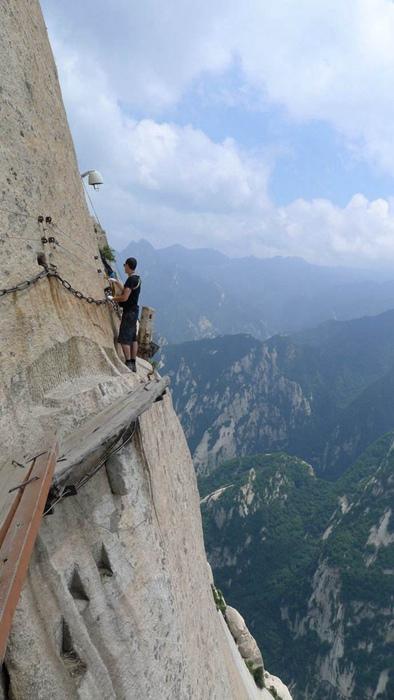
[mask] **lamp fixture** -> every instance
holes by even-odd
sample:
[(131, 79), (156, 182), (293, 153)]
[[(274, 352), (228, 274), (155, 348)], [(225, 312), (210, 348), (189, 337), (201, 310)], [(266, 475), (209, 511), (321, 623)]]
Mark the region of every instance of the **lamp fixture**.
[(96, 170), (89, 170), (81, 174), (81, 178), (86, 178), (84, 177), (88, 176), (88, 184), (92, 186), (95, 190), (99, 189), (99, 186), (103, 184), (103, 178), (100, 172)]

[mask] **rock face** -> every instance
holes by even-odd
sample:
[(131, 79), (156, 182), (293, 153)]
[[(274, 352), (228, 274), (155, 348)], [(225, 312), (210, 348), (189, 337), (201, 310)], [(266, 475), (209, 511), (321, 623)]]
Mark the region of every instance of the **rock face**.
[(111, 481), (104, 467), (76, 497), (65, 499), (43, 523), (27, 583), (15, 617), (6, 660), (12, 698), (70, 699), (74, 698), (178, 698), (247, 699), (248, 694), (231, 663), (211, 593), (201, 530), (198, 495), (191, 461), (182, 431), (173, 413), (170, 397), (166, 398), (141, 418), (138, 432), (121, 456), (127, 476), (121, 496), (111, 491)]
[(226, 463), (199, 484), (206, 494), (202, 500), (205, 542), (217, 585), (245, 617), (252, 633), (261, 649), (268, 668), (281, 676), (291, 689), (294, 700), (390, 700), (394, 695), (392, 664), (394, 585), (394, 529), (393, 525), (394, 467), (393, 434), (388, 434), (372, 445), (348, 472), (334, 484), (316, 477), (311, 467), (301, 460), (282, 453), (249, 456)]
[[(56, 265), (60, 274), (76, 289), (96, 299), (104, 298), (104, 282), (101, 265), (94, 227), (86, 206), (73, 145), (64, 110), (55, 67), (38, 1), (8, 0), (0, 7), (0, 103), (1, 107), (0, 174), (0, 288), (8, 288), (43, 271), (36, 258), (44, 254), (48, 263)], [(99, 306), (78, 300), (55, 279), (43, 279), (30, 288), (1, 297), (0, 329), (2, 365), (0, 435), (2, 444), (12, 446), (12, 458), (20, 461), (37, 450), (49, 431), (66, 432), (106, 394), (120, 394), (126, 390), (120, 375), (125, 371), (114, 350), (115, 317), (107, 304)], [(55, 244), (40, 242), (50, 237), (56, 240)], [(44, 217), (44, 223), (37, 222), (39, 215)], [(51, 217), (51, 223), (45, 223), (45, 217)]]
[(391, 399), (394, 387), (394, 310), (375, 317), (367, 317), (346, 322), (331, 322), (314, 329), (291, 336), (275, 336), (263, 343), (248, 335), (226, 336), (165, 347), (163, 353), (164, 366), (172, 379), (175, 407), (184, 427), (198, 473), (205, 476), (226, 460), (237, 456), (283, 449), (310, 462), (317, 473), (332, 479), (341, 475), (374, 440), (392, 429), (394, 422), (394, 405)]
[(263, 658), (255, 640), (248, 630), (244, 620), (238, 611), (230, 606), (226, 606), (225, 618), (242, 656), (246, 660), (257, 666), (263, 666)]
[(165, 348), (163, 355), (165, 368), (170, 373), (174, 390), (174, 404), (185, 430), (198, 474), (205, 475), (213, 470), (225, 460), (247, 452), (252, 453), (265, 449), (281, 449), (290, 442), (291, 435), (299, 433), (308, 422), (311, 412), (310, 400), (297, 382), (284, 375), (275, 350), (249, 336), (230, 336)]
[(272, 696), (278, 700), (293, 700), (288, 689), (278, 677), (272, 675), (267, 672), (264, 672), (264, 679), (266, 687), (269, 691)]
[[(0, 682), (0, 695), (13, 700), (86, 700), (154, 698), (173, 700), (245, 700), (256, 697), (256, 686), (234, 661), (241, 658), (233, 640), (229, 639), (214, 605), (203, 544), (199, 500), (192, 460), (168, 395), (141, 417), (132, 441), (72, 497), (62, 500), (43, 522), (14, 619)], [(0, 183), (1, 290), (33, 277), (41, 270), (37, 257), (45, 257), (75, 289), (101, 300), (104, 286), (94, 228), (86, 207), (71, 138), (67, 125), (54, 64), (37, 0), (8, 0), (0, 4), (0, 97), (2, 125)], [(48, 444), (56, 431), (59, 442), (89, 418), (146, 380), (147, 366), (140, 362), (137, 375), (127, 372), (113, 345), (118, 321), (107, 304), (98, 306), (79, 299), (55, 279), (42, 278), (36, 284), (0, 297), (1, 362), (2, 366), (0, 433), (1, 445), (0, 474), (3, 478), (13, 459), (22, 462)]]

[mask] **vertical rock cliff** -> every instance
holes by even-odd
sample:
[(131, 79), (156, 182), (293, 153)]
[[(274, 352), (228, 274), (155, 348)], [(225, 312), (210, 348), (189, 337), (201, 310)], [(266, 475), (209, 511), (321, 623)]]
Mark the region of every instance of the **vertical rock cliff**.
[[(82, 489), (78, 496), (66, 499), (44, 520), (27, 581), (14, 622), (6, 661), (12, 698), (124, 698), (252, 698), (236, 669), (212, 598), (202, 537), (198, 495), (191, 461), (183, 433), (172, 409), (170, 397), (166, 397), (142, 417), (132, 442)], [(113, 470), (123, 475), (122, 496), (112, 493), (108, 474)]]
[[(1, 288), (11, 288), (20, 282), (34, 278), (43, 268), (37, 262), (42, 254), (75, 289), (97, 300), (104, 298), (104, 282), (94, 228), (87, 209), (73, 145), (64, 110), (55, 66), (38, 1), (8, 0), (0, 5), (0, 105), (1, 127), (0, 150), (0, 260)], [(29, 288), (1, 297), (0, 331), (2, 367), (0, 433), (12, 447), (12, 458), (22, 460), (25, 454), (37, 450), (45, 434), (56, 429), (64, 432), (75, 424), (71, 404), (78, 405), (79, 417), (88, 409), (82, 393), (91, 392), (91, 402), (99, 385), (120, 393), (124, 390), (119, 379), (124, 370), (114, 350), (115, 317), (109, 306), (92, 304), (77, 298), (53, 278), (41, 280)], [(41, 242), (55, 239), (55, 243)]]
[[(235, 700), (273, 697), (266, 689), (258, 690), (214, 602), (203, 543), (198, 494), (191, 456), (168, 394), (136, 421), (131, 440), (72, 497), (60, 501), (43, 521), (14, 620), (1, 679), (0, 695), (15, 700), (110, 699)], [(0, 98), (2, 129), (0, 145), (0, 206), (1, 290), (14, 290), (0, 297), (1, 368), (0, 471), (1, 487), (6, 487), (12, 459), (22, 463), (56, 436), (60, 443), (104, 407), (116, 407), (119, 399), (147, 382), (148, 365), (140, 361), (137, 376), (129, 372), (118, 358), (114, 343), (117, 319), (108, 303), (97, 305), (71, 293), (70, 285), (92, 299), (103, 300), (104, 288), (95, 233), (86, 205), (53, 60), (39, 4), (36, 0), (7, 0), (0, 5)], [(69, 283), (63, 286), (56, 277), (44, 276), (33, 284), (16, 286), (39, 275), (43, 259)]]

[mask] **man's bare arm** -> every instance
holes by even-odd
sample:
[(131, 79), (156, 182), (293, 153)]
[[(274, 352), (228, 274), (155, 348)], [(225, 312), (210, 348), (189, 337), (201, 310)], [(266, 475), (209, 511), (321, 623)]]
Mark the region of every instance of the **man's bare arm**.
[(121, 295), (117, 295), (113, 297), (113, 300), (116, 302), (123, 302), (127, 301), (129, 297), (132, 290), (130, 288), (126, 287), (124, 287)]

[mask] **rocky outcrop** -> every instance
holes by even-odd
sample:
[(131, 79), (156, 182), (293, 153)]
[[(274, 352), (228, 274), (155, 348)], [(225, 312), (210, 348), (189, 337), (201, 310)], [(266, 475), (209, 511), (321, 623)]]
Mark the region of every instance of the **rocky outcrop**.
[(172, 379), (175, 407), (180, 417), (192, 451), (194, 464), (199, 475), (203, 476), (211, 472), (224, 461), (243, 454), (267, 450), (284, 448), (309, 422), (312, 410), (310, 399), (299, 383), (284, 374), (279, 362), (277, 351), (249, 336), (229, 336), (208, 341), (203, 341), (165, 348), (163, 352), (164, 364)]
[[(297, 635), (300, 640), (306, 635), (315, 634), (321, 645), (320, 653), (315, 660), (310, 680), (306, 685), (307, 697), (347, 700), (360, 697), (370, 700), (391, 698), (394, 691), (394, 682), (389, 670), (391, 666), (390, 652), (393, 636), (393, 615), (394, 535), (390, 521), (391, 507), (393, 500), (393, 435), (387, 435), (371, 448), (340, 484), (338, 506), (332, 514), (329, 527), (325, 533), (325, 544), (314, 575), (306, 614), (299, 622)], [(357, 473), (362, 474), (357, 483)], [(347, 489), (345, 497), (342, 489)]]
[[(237, 610), (230, 606), (225, 606), (224, 616), (229, 630), (237, 646), (239, 652), (250, 672), (255, 680), (257, 687), (261, 689), (261, 700), (272, 698), (276, 700), (292, 700), (290, 693), (287, 687), (283, 684), (281, 680), (264, 669), (264, 662), (260, 651), (254, 638), (249, 631), (243, 618)], [(256, 697), (258, 696), (258, 692), (256, 692)]]
[(263, 667), (263, 661), (261, 653), (254, 638), (250, 633), (243, 618), (237, 610), (231, 606), (227, 606), (225, 612), (225, 618), (231, 633), (235, 640), (242, 657), (254, 667)]
[(288, 689), (282, 681), (277, 677), (265, 671), (264, 674), (264, 679), (265, 685), (267, 689), (271, 695), (275, 700), (293, 700)]
[(285, 450), (309, 461), (317, 473), (332, 480), (344, 473), (373, 441), (392, 429), (394, 424), (394, 405), (391, 399), (394, 389), (394, 310), (376, 317), (367, 317), (344, 323), (333, 322), (294, 336), (275, 336), (262, 343), (248, 335), (226, 336), (165, 347), (162, 354), (164, 365), (172, 380), (175, 407), (184, 427), (199, 475), (206, 476), (226, 460), (248, 454)]

